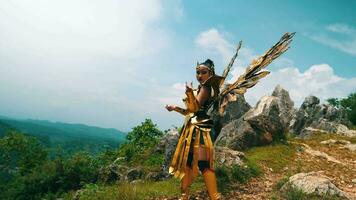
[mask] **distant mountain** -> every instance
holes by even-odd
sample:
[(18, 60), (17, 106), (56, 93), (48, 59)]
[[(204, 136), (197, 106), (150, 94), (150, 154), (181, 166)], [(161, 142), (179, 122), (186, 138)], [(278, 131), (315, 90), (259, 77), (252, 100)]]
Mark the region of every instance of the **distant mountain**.
[(45, 145), (49, 147), (55, 147), (60, 146), (65, 149), (71, 149), (71, 151), (83, 150), (87, 150), (91, 152), (95, 152), (100, 151), (100, 149), (111, 147), (117, 147), (121, 143), (125, 141), (126, 133), (112, 128), (104, 128), (79, 124), (73, 124), (58, 122), (52, 122), (45, 120), (38, 120), (26, 119), (26, 120), (7, 118), (9, 117), (0, 116), (0, 136), (4, 135), (7, 130), (17, 130), (26, 134), (35, 136)]

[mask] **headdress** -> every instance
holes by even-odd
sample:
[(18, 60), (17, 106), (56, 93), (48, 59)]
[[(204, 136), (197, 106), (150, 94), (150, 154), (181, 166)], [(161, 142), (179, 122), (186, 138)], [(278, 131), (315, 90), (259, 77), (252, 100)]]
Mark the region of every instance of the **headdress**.
[(208, 67), (215, 76), (214, 62), (212, 60), (208, 59), (202, 63), (197, 62), (197, 67), (202, 66)]

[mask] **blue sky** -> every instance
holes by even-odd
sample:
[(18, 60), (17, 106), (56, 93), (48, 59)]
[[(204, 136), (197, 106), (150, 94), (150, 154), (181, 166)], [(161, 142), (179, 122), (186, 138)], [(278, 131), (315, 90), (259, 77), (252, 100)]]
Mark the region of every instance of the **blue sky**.
[(127, 131), (147, 118), (151, 118), (164, 130), (174, 125), (179, 127), (183, 118), (175, 113), (169, 113), (163, 109), (166, 103), (182, 105), (181, 99), (183, 95), (185, 81), (195, 81), (194, 72), (195, 63), (210, 58), (214, 60), (217, 73), (221, 73), (234, 51), (234, 46), (243, 39), (243, 47), (228, 81), (236, 79), (252, 59), (263, 53), (276, 42), (286, 32), (297, 32), (290, 50), (273, 63), (268, 68), (272, 73), (244, 95), (252, 106), (264, 95), (269, 95), (278, 83), (288, 90), (297, 108), (307, 95), (313, 94), (323, 100), (332, 97), (345, 97), (356, 89), (356, 1), (327, 1), (323, 0), (303, 1), (181, 1), (174, 0), (168, 1), (151, 0), (147, 1), (92, 1), (76, 0), (48, 1), (40, 0), (33, 2), (16, 0), (0, 2), (0, 115), (21, 118), (43, 119), (73, 123), (83, 123), (106, 127), (112, 127)]

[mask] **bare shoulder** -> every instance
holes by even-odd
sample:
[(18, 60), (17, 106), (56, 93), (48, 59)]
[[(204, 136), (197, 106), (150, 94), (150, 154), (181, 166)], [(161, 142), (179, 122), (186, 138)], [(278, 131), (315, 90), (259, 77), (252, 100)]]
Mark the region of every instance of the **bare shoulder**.
[(198, 93), (197, 99), (200, 105), (204, 105), (204, 104), (208, 99), (210, 95), (210, 91), (211, 91), (210, 87), (202, 85), (200, 89), (199, 94)]

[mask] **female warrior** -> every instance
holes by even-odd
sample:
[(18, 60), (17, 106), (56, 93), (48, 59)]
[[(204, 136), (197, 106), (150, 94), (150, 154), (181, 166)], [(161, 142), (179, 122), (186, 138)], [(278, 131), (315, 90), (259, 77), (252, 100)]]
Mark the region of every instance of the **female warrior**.
[(184, 109), (174, 105), (167, 105), (166, 108), (169, 112), (173, 110), (184, 115), (185, 115), (185, 123), (181, 130), (179, 140), (170, 167), (169, 172), (176, 177), (181, 179), (181, 185), (182, 199), (189, 199), (188, 189), (193, 180), (198, 174), (198, 169), (201, 171), (207, 188), (210, 199), (215, 200), (220, 198), (217, 188), (216, 178), (214, 170), (214, 156), (213, 141), (216, 137), (213, 127), (213, 122), (208, 115), (207, 111), (214, 98), (219, 94), (219, 83), (222, 77), (215, 75), (213, 60), (207, 59), (205, 62), (201, 63), (196, 66), (196, 78), (200, 84), (197, 90), (193, 92), (192, 85), (186, 85), (186, 90), (185, 92), (187, 97), (183, 100), (186, 105), (186, 109)]
[(198, 169), (201, 171), (211, 200), (220, 199), (217, 189), (216, 179), (214, 169), (214, 156), (213, 141), (217, 137), (215, 127), (219, 128), (219, 124), (212, 121), (207, 113), (211, 104), (215, 110), (218, 109), (218, 113), (222, 114), (230, 96), (234, 94), (244, 94), (248, 88), (253, 87), (262, 78), (269, 74), (269, 72), (262, 70), (275, 59), (289, 49), (289, 45), (295, 33), (285, 33), (281, 39), (264, 54), (253, 61), (246, 69), (245, 73), (239, 76), (236, 81), (228, 85), (220, 92), (219, 89), (222, 85), (233, 64), (241, 45), (240, 41), (237, 50), (226, 69), (224, 71), (222, 76), (215, 75), (214, 66), (213, 62), (209, 59), (204, 62), (197, 65), (196, 70), (196, 77), (200, 84), (195, 95), (192, 86), (186, 85), (186, 94), (187, 98), (185, 99), (186, 109), (181, 108), (173, 105), (167, 105), (166, 108), (169, 112), (173, 110), (185, 115), (186, 119), (181, 131), (179, 140), (170, 167), (169, 172), (180, 178), (181, 180), (182, 199), (188, 199), (188, 188), (193, 180), (198, 174)]

